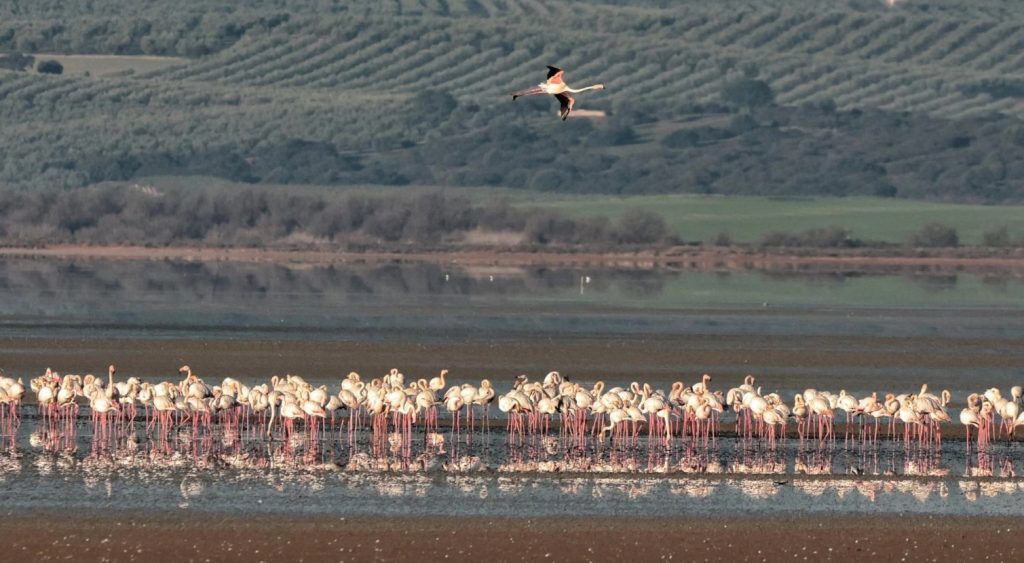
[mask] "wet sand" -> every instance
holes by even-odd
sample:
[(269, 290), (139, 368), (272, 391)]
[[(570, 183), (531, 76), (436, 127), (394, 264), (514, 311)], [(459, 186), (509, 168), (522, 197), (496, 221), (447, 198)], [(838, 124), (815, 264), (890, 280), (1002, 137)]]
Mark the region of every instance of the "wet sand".
[(1018, 540), (1024, 529), (1021, 519), (911, 516), (868, 516), (810, 517), (784, 513), (769, 518), (745, 516), (701, 518), (623, 519), (576, 517), (566, 519), (530, 518), (367, 518), (235, 516), (172, 510), (147, 515), (133, 512), (1, 513), (0, 539), (8, 554), (20, 560), (45, 561), (69, 559), (80, 561), (300, 561), (646, 561), (663, 560), (686, 561), (944, 561), (1015, 561), (1024, 556), (1024, 548)]

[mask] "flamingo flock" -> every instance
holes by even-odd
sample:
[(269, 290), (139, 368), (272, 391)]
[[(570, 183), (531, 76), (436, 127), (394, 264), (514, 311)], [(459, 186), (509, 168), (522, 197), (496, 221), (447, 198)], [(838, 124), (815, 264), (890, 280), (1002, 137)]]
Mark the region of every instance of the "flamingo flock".
[[(778, 393), (763, 393), (754, 376), (748, 374), (741, 385), (724, 391), (712, 389), (710, 374), (689, 386), (678, 380), (666, 391), (639, 382), (608, 388), (602, 380), (587, 386), (553, 371), (534, 381), (521, 374), (500, 394), (487, 378), (477, 384), (448, 385), (448, 369), (431, 378), (408, 379), (397, 368), (367, 381), (354, 371), (341, 379), (336, 393), (324, 385), (314, 387), (298, 375), (272, 376), (268, 382), (250, 386), (230, 377), (210, 386), (186, 364), (178, 370), (178, 379), (151, 383), (134, 376), (118, 382), (116, 366), (109, 365), (106, 378), (93, 375), (59, 374), (49, 369), (29, 382), (41, 420), (55, 429), (76, 424), (80, 407), (88, 406), (94, 435), (107, 436), (116, 425), (133, 424), (141, 415), (147, 430), (165, 436), (174, 429), (189, 427), (193, 432), (208, 431), (214, 424), (270, 439), (300, 434), (314, 442), (343, 429), (352, 438), (366, 425), (374, 437), (397, 439), (408, 445), (418, 431), (427, 443), (444, 440), (438, 414), (444, 410), (452, 438), (471, 441), (477, 432), (490, 432), (491, 406), (495, 401), (504, 418), (507, 439), (512, 445), (556, 433), (565, 444), (580, 447), (608, 441), (618, 445), (638, 444), (644, 433), (648, 442), (670, 445), (677, 439), (705, 445), (718, 438), (726, 412), (733, 412), (736, 437), (763, 440), (772, 447), (787, 437), (792, 424), (800, 440), (836, 441), (835, 417), (842, 410), (844, 441), (878, 442), (882, 427), (888, 440), (941, 446), (943, 426), (953, 422), (948, 410), (952, 397), (948, 390), (935, 395), (924, 384), (917, 393), (875, 393), (859, 398), (841, 389), (838, 393), (807, 388), (788, 405)], [(1007, 399), (997, 387), (969, 395), (958, 419), (965, 428), (966, 443), (984, 449), (995, 437), (1013, 438), (1016, 428), (1024, 425), (1020, 386), (1013, 386)], [(23, 380), (0, 376), (0, 413), (8, 423), (17, 421), (26, 390)]]

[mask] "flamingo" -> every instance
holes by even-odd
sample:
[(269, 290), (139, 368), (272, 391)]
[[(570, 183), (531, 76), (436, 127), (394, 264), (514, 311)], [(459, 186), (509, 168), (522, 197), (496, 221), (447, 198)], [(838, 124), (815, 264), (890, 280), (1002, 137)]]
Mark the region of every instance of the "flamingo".
[(153, 398), (153, 406), (157, 415), (150, 419), (147, 429), (147, 433), (157, 420), (160, 422), (162, 431), (166, 432), (170, 428), (171, 416), (177, 409), (174, 401), (169, 395), (155, 395)]
[(816, 417), (818, 425), (818, 436), (819, 440), (831, 438), (834, 438), (834, 412), (826, 396), (822, 394), (817, 394), (809, 403), (811, 411)]
[(701, 395), (698, 400), (696, 405), (689, 406), (692, 410), (691, 414), (693, 422), (693, 435), (695, 439), (702, 437), (705, 444), (708, 442), (710, 431), (710, 421), (712, 414), (712, 409), (705, 396)]
[(544, 94), (552, 94), (560, 101), (560, 116), (563, 121), (570, 115), (575, 103), (575, 99), (566, 93), (576, 94), (590, 90), (604, 90), (604, 84), (597, 84), (578, 89), (571, 88), (563, 82), (564, 70), (553, 66), (548, 66), (547, 80), (536, 87), (516, 92), (512, 94), (513, 101), (520, 97)]
[(839, 397), (837, 401), (837, 407), (844, 411), (846, 420), (845, 431), (845, 440), (849, 441), (850, 427), (852, 423), (852, 417), (859, 413), (859, 402), (854, 396), (846, 393), (845, 389), (841, 389)]
[(75, 401), (76, 395), (81, 394), (80, 379), (77, 375), (75, 376), (66, 375), (57, 394), (57, 405), (61, 412), (62, 416), (69, 411), (68, 419), (72, 419), (77, 416), (78, 405)]
[(797, 421), (797, 429), (801, 442), (804, 438), (804, 434), (809, 412), (805, 402), (804, 396), (800, 394), (796, 394), (794, 397), (794, 407), (791, 409), (792, 415)]
[(418, 391), (413, 399), (417, 410), (421, 410), (425, 412), (425, 416), (426, 434), (431, 433), (432, 429), (436, 428), (436, 424), (437, 400), (434, 391), (430, 389), (426, 381), (421, 379), (418, 383)]
[[(759, 433), (763, 434), (765, 422), (763, 416), (769, 408), (767, 402), (759, 393), (759, 391), (749, 392), (744, 395), (743, 401), (748, 412), (757, 423)], [(748, 436), (751, 429), (748, 424)]]
[(543, 416), (543, 431), (545, 435), (548, 434), (550, 423), (550, 417), (556, 412), (558, 404), (556, 400), (549, 397), (541, 393), (539, 398), (536, 402), (536, 412)]
[(44, 420), (52, 416), (56, 406), (55, 401), (58, 391), (58, 384), (52, 380), (40, 387), (36, 390), (38, 408)]
[(490, 405), (494, 400), (495, 396), (495, 392), (490, 381), (486, 379), (483, 379), (473, 400), (474, 404), (482, 407), (484, 419), (489, 431), (489, 411)]
[(94, 437), (97, 433), (97, 426), (99, 426), (99, 430), (104, 433), (109, 431), (109, 424), (108, 415), (119, 413), (115, 402), (102, 393), (96, 393), (90, 400), (90, 406), (92, 413), (92, 420), (94, 428)]
[(349, 411), (349, 432), (351, 435), (354, 430), (354, 424), (357, 419), (357, 412), (361, 406), (359, 394), (362, 390), (362, 381), (349, 389), (344, 387), (339, 391), (338, 396), (344, 404), (345, 408)]
[(630, 420), (629, 414), (623, 409), (619, 408), (616, 408), (610, 411), (609, 417), (610, 423), (607, 427), (602, 427), (601, 432), (601, 439), (603, 440), (606, 433), (610, 431), (614, 431), (616, 436), (613, 436), (613, 440), (619, 436), (624, 436), (624, 434), (621, 430), (620, 424)]
[(429, 389), (435, 393), (435, 394), (440, 391), (444, 389), (446, 385), (445, 378), (448, 372), (448, 369), (441, 369), (439, 376), (432, 378), (429, 382)]
[[(318, 430), (321, 422), (325, 422), (326, 412), (323, 406), (313, 399), (305, 399), (302, 403), (300, 408), (305, 416), (303, 416), (307, 423), (307, 429), (310, 433), (310, 441), (314, 442), (318, 440)], [(315, 419), (320, 418), (320, 423)]]
[(467, 383), (461, 385), (459, 388), (459, 393), (466, 411), (469, 424), (470, 436), (474, 430), (474, 409), (473, 411), (474, 402), (478, 394), (478, 389)]
[(762, 413), (761, 418), (764, 424), (768, 426), (770, 447), (774, 449), (776, 446), (776, 427), (781, 428), (781, 434), (785, 437), (785, 430), (786, 418), (777, 410), (773, 408), (769, 408)]
[(461, 387), (452, 386), (444, 395), (444, 403), (446, 408), (452, 416), (452, 426), (453, 432), (460, 429), (460, 413), (464, 403), (461, 394)]

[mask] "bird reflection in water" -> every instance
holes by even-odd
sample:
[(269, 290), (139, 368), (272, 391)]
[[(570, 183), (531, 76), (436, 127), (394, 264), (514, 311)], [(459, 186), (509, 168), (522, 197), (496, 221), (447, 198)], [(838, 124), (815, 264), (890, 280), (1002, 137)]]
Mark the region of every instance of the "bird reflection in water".
[(1016, 478), (1016, 472), (1013, 458), (1004, 453), (998, 456), (990, 449), (975, 450), (972, 457), (972, 451), (968, 449), (965, 453), (965, 477), (989, 477)]
[[(873, 476), (904, 477), (934, 483), (962, 470), (965, 478), (1014, 479), (1021, 449), (1017, 443), (991, 442), (986, 448), (965, 450), (960, 443), (940, 445), (928, 440), (913, 443), (858, 441), (850, 447), (830, 440), (776, 441), (758, 438), (680, 439), (664, 440), (659, 434), (632, 436), (629, 432), (621, 442), (584, 440), (572, 435), (532, 433), (510, 442), (501, 430), (478, 434), (476, 440), (453, 439), (446, 430), (412, 435), (398, 431), (382, 433), (325, 430), (319, 439), (310, 439), (309, 433), (295, 432), (268, 439), (264, 431), (251, 432), (245, 421), (193, 426), (190, 420), (168, 432), (147, 428), (148, 421), (112, 421), (108, 429), (90, 432), (88, 422), (56, 425), (38, 418), (25, 420), (19, 443), (17, 433), (0, 436), (0, 473), (10, 474), (20, 467), (25, 447), (33, 460), (27, 465), (42, 475), (77, 476), (95, 489), (103, 490), (104, 480), (113, 473), (146, 479), (172, 472), (217, 472), (226, 469), (263, 475), (304, 475), (333, 472), (371, 475), (374, 479), (433, 473), (494, 475), (537, 474), (585, 475), (648, 474), (687, 476), (686, 490), (692, 480), (715, 475), (743, 476), (760, 482), (798, 484), (805, 494), (822, 494), (816, 490), (822, 487), (842, 497), (855, 492), (869, 500), (881, 493), (907, 493), (918, 499), (949, 493), (940, 486), (914, 488), (904, 484), (887, 489), (868, 480)], [(642, 491), (623, 491), (628, 496), (643, 495)], [(834, 475), (839, 479), (823, 481), (817, 477)], [(765, 495), (759, 484), (755, 494)], [(776, 476), (774, 481), (757, 476)]]

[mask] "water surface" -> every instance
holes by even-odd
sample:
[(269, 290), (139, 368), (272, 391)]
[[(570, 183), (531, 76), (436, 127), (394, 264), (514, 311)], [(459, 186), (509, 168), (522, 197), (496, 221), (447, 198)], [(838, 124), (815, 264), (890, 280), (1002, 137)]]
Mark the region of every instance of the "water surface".
[(787, 393), (811, 386), (865, 393), (896, 384), (911, 391), (925, 381), (961, 394), (982, 386), (1017, 384), (1024, 361), (1024, 280), (1013, 276), (729, 273), (658, 270), (464, 267), (443, 264), (305, 265), (223, 262), (6, 259), (0, 262), (0, 364), (13, 375), (33, 376), (48, 366), (66, 373), (104, 372), (107, 363), (117, 363), (124, 373), (167, 379), (184, 362), (213, 380), (229, 375), (251, 382), (264, 381), (273, 373), (299, 373), (311, 381), (334, 384), (351, 369), (372, 377), (398, 366), (410, 377), (432, 377), (442, 366), (451, 369), (454, 381), (503, 380), (524, 372), (537, 378), (552, 369), (588, 382), (603, 378), (610, 382), (691, 380), (710, 372), (727, 388), (748, 372), (761, 376), (768, 389)]

